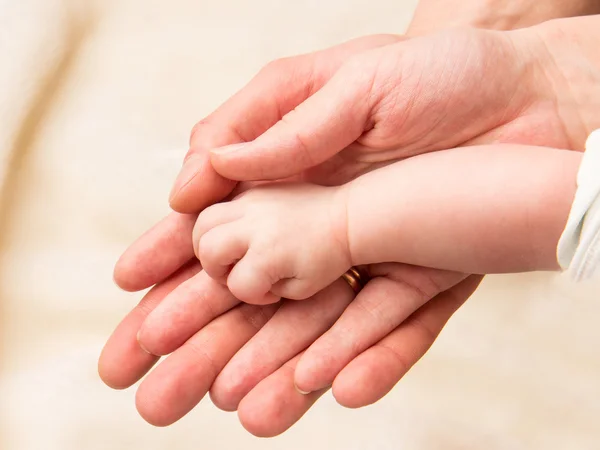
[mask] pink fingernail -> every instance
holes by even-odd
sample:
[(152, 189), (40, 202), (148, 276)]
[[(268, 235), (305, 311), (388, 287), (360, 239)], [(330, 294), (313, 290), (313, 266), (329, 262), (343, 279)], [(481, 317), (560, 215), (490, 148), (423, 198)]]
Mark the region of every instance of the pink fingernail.
[(294, 386), (297, 392), (303, 395), (307, 395), (311, 393), (310, 391), (304, 391), (298, 388), (298, 387), (295, 383)]
[(145, 352), (151, 355), (153, 354), (145, 348), (140, 341), (140, 336), (141, 330), (139, 330), (136, 336), (136, 339), (140, 348)]
[(244, 143), (229, 145), (217, 148), (211, 149), (211, 153), (219, 155), (229, 153), (235, 152), (239, 150), (244, 149), (247, 145), (248, 144), (244, 142)]

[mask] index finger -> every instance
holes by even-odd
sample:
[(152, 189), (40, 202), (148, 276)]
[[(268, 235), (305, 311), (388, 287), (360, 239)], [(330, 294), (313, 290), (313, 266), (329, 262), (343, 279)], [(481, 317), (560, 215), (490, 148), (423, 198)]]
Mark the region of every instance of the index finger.
[(206, 118), (200, 121), (193, 129), (188, 153), (184, 165), (173, 187), (170, 198), (171, 207), (178, 212), (187, 213), (198, 212), (204, 208), (226, 197), (234, 188), (236, 183), (220, 176), (211, 166), (209, 150), (215, 148), (254, 140), (274, 125), (284, 116), (321, 88), (347, 59), (351, 55), (362, 51), (396, 42), (403, 37), (391, 35), (375, 35), (352, 40), (337, 46), (317, 52), (277, 60), (267, 65), (244, 87)]

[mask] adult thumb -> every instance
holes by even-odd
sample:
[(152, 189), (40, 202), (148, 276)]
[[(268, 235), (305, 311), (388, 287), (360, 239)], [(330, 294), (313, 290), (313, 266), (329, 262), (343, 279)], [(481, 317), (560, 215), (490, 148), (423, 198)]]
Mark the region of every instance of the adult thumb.
[(269, 129), (253, 141), (217, 148), (211, 150), (211, 161), (214, 169), (222, 176), (236, 181), (274, 180), (296, 175), (327, 160), (341, 151), (361, 136), (364, 131), (370, 110), (369, 97), (371, 83), (361, 74), (341, 69), (326, 85), (285, 116)]

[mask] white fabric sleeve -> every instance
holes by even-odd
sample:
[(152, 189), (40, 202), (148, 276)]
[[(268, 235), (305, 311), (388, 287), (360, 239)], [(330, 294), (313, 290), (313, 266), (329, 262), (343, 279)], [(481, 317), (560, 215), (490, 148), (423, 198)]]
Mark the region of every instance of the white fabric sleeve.
[(589, 137), (586, 144), (586, 151), (583, 157), (577, 178), (577, 189), (575, 197), (565, 229), (559, 241), (557, 250), (558, 262), (563, 269), (568, 271), (574, 280), (581, 281), (600, 275), (600, 233), (600, 130), (596, 130)]

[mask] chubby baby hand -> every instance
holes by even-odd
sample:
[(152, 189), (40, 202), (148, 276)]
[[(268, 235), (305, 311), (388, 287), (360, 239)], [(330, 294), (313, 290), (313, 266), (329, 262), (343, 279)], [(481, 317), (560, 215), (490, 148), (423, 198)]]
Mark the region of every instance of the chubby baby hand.
[(234, 296), (244, 302), (256, 304), (276, 303), (281, 297), (299, 300), (308, 298), (329, 285), (351, 267), (347, 237), (346, 191), (344, 187), (327, 187), (305, 184), (276, 183), (258, 187), (243, 193), (232, 201), (216, 204), (203, 211), (199, 216), (194, 229), (193, 238), (195, 252), (205, 271), (213, 278), (226, 284)]

